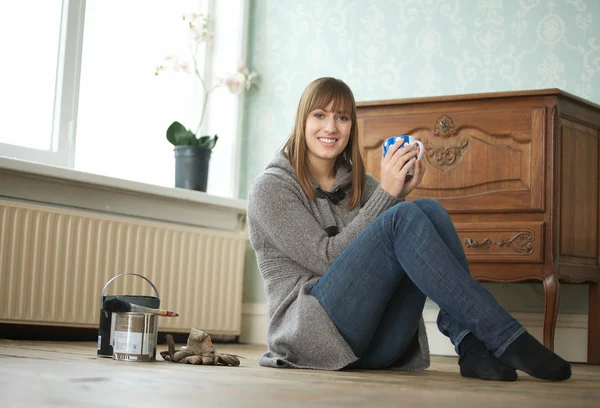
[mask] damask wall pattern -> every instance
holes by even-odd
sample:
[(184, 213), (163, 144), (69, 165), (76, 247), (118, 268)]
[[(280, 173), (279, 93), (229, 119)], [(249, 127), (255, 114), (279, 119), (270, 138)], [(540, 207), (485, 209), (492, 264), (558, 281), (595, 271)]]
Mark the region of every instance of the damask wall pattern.
[(309, 81), (322, 76), (335, 76), (347, 82), (354, 92), (357, 100), (369, 100), (546, 88), (558, 88), (600, 104), (600, 0), (334, 0), (325, 2), (320, 0), (250, 0), (249, 64), (261, 74), (260, 90), (249, 97), (246, 105), (241, 195), (246, 196), (248, 185), (264, 168), (289, 134), (300, 94)]
[[(358, 101), (413, 97), (548, 88), (558, 88), (600, 104), (600, 0), (254, 0), (250, 0), (248, 63), (261, 74), (260, 89), (246, 96), (240, 196), (246, 197), (249, 184), (265, 167), (285, 141), (292, 127), (298, 100), (302, 91), (309, 82), (321, 76), (335, 76), (349, 83)], [(486, 284), (496, 297), (510, 309), (535, 312), (543, 310), (542, 285), (513, 285), (508, 289), (499, 284)], [(244, 288), (244, 302), (265, 302), (261, 279), (252, 250), (248, 247)], [(587, 288), (583, 285), (562, 285), (561, 290), (561, 313), (586, 313)]]

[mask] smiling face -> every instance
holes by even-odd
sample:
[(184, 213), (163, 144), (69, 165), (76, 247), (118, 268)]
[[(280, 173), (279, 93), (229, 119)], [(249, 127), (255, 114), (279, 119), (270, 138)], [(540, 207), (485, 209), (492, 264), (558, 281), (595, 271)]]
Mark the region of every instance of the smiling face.
[(310, 111), (306, 119), (305, 132), (308, 162), (313, 166), (322, 168), (324, 164), (330, 165), (332, 169), (339, 154), (342, 154), (349, 141), (352, 125), (350, 113), (338, 110), (334, 112), (334, 103), (330, 102), (327, 106)]
[(315, 182), (328, 188), (334, 181), (337, 166), (344, 166), (352, 170), (352, 208), (359, 204), (362, 192), (362, 182), (364, 178), (364, 167), (359, 149), (355, 99), (349, 87), (341, 80), (329, 77), (323, 77), (312, 81), (303, 92), (299, 100), (294, 127), (282, 150), (295, 170), (298, 181), (309, 198), (315, 199)]

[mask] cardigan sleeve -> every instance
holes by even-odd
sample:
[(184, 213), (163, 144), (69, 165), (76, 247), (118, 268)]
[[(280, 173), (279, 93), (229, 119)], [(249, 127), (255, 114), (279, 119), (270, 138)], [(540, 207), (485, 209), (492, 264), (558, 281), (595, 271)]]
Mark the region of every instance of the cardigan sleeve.
[(382, 212), (396, 204), (399, 200), (385, 192), (375, 180), (376, 186), (371, 179), (366, 185), (369, 196), (355, 218), (336, 235), (330, 238), (315, 218), (306, 204), (306, 197), (303, 191), (289, 181), (275, 175), (262, 173), (253, 183), (248, 194), (248, 220), (253, 232), (258, 234), (292, 260), (318, 275), (324, 275), (331, 264), (360, 232)]

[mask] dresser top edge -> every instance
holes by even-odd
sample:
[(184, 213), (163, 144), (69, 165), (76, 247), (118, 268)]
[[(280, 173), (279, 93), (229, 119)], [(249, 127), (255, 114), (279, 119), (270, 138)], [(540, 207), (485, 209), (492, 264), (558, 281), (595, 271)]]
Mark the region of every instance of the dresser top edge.
[(484, 99), (517, 97), (544, 96), (560, 95), (591, 106), (600, 110), (600, 105), (557, 88), (550, 88), (548, 89), (526, 90), (497, 92), (449, 95), (425, 97), (419, 97), (396, 99), (383, 100), (361, 101), (356, 102), (357, 108), (383, 106), (412, 104), (425, 103), (445, 102), (452, 101), (463, 101)]

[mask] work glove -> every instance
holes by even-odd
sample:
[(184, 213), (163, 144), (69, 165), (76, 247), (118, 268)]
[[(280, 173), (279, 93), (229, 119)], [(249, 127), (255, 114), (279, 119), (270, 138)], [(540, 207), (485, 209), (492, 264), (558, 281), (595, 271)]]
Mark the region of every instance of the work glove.
[(166, 335), (168, 350), (160, 353), (164, 360), (176, 363), (204, 365), (222, 365), (239, 366), (240, 362), (236, 355), (222, 354), (217, 351), (211, 342), (211, 338), (208, 334), (201, 330), (192, 328), (187, 341), (187, 347), (175, 351), (175, 346), (173, 338), (170, 334)]

